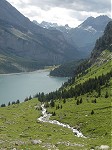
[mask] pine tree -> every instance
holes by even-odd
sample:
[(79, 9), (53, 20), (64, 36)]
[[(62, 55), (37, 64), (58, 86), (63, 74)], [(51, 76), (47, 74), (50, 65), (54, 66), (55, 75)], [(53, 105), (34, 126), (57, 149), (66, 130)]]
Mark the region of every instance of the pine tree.
[(78, 106), (80, 103), (80, 101), (78, 99), (76, 103)]
[(44, 107), (47, 108), (49, 107), (49, 103), (47, 102), (46, 101)]
[(53, 113), (52, 111), (52, 116), (56, 116), (55, 110)]
[(82, 102), (82, 97), (80, 100), (80, 105)]
[(96, 99), (95, 98), (94, 103), (96, 103)]
[(6, 105), (5, 104), (1, 104), (1, 107), (6, 107)]
[(105, 98), (108, 98), (109, 96), (107, 91), (106, 90)]
[(58, 110), (60, 107), (58, 103), (57, 108)]
[(91, 115), (95, 114), (94, 113), (93, 109), (91, 112)]
[(66, 103), (66, 99), (65, 100), (64, 98), (63, 103)]
[(25, 102), (29, 100), (27, 96), (24, 101)]
[(12, 105), (16, 104), (14, 100), (12, 103)]
[(16, 104), (19, 104), (21, 102), (18, 100), (17, 99)]
[(29, 99), (30, 101), (32, 98), (30, 94)]
[(9, 100), (8, 105), (9, 107), (11, 105)]
[(51, 100), (50, 106), (53, 107), (55, 106), (54, 100)]
[(102, 96), (101, 95), (101, 89), (99, 84), (97, 88), (98, 97)]

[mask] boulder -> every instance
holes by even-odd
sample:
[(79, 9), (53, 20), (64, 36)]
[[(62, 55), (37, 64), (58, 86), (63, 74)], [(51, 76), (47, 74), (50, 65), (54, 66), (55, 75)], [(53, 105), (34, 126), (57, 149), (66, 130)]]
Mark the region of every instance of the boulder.
[(110, 147), (107, 145), (101, 145), (100, 148), (100, 150), (109, 150)]
[(40, 140), (32, 140), (31, 143), (35, 145), (40, 144), (43, 142)]

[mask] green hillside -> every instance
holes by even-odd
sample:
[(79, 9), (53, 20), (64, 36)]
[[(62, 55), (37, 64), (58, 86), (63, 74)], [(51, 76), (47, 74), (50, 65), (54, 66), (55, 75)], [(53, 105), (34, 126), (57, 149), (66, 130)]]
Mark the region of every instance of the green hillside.
[[(0, 107), (0, 140), (1, 148), (10, 150), (15, 148), (19, 150), (21, 149), (38, 150), (58, 149), (61, 150), (65, 149), (66, 150), (81, 150), (95, 148), (102, 145), (107, 145), (111, 148), (111, 89), (111, 80), (109, 79), (107, 83), (101, 86), (100, 96), (98, 96), (98, 93), (94, 90), (86, 94), (71, 98), (67, 98), (63, 99), (62, 98), (54, 100), (55, 106), (53, 107), (50, 106), (46, 109), (51, 113), (55, 112), (55, 116), (53, 116), (49, 119), (55, 119), (67, 124), (81, 131), (87, 138), (79, 138), (74, 135), (70, 129), (64, 128), (60, 126), (47, 123), (42, 123), (36, 120), (41, 114), (41, 110), (40, 108), (41, 104), (37, 98), (18, 104), (12, 105), (5, 107)], [(98, 65), (100, 61), (91, 67), (86, 75), (80, 76), (75, 81), (72, 86), (74, 87), (76, 82), (76, 84), (83, 83), (90, 78), (99, 77), (102, 73), (106, 74), (111, 71), (110, 52), (108, 51), (104, 51), (99, 58), (100, 60), (105, 52), (105, 59), (109, 61), (104, 61), (99, 65)], [(70, 86), (69, 84), (65, 89), (69, 90)], [(34, 144), (36, 140), (38, 144)]]
[[(82, 84), (82, 85), (90, 79), (100, 78), (104, 73), (105, 75), (109, 72), (111, 72), (111, 52), (107, 51), (103, 51), (99, 58), (98, 59), (100, 60), (95, 62), (95, 63), (92, 67), (88, 69), (87, 74), (82, 76), (80, 74), (77, 78), (76, 76), (75, 82), (60, 89), (61, 91), (62, 89), (62, 96), (61, 94), (57, 96), (58, 98), (57, 100), (56, 95), (57, 91), (53, 93), (52, 98), (54, 95), (54, 107), (51, 106), (53, 105), (47, 105), (48, 112), (52, 113), (53, 114), (52, 118), (53, 120), (57, 120), (64, 123), (68, 123), (82, 132), (89, 139), (88, 142), (88, 150), (91, 145), (94, 149), (97, 146), (103, 145), (107, 145), (111, 146), (111, 91), (112, 85), (111, 78), (110, 78), (103, 84), (101, 86), (97, 85), (98, 89), (96, 90), (95, 90), (90, 87), (90, 89), (88, 93), (82, 94), (81, 93), (74, 96), (70, 96), (73, 94), (69, 93), (71, 88), (71, 86), (74, 91), (76, 86), (78, 89), (77, 85)], [(45, 99), (50, 97), (46, 95)], [(104, 61), (102, 61), (102, 58), (104, 58)], [(112, 76), (112, 72), (111, 75), (109, 76)], [(103, 79), (102, 81), (99, 82), (103, 82)]]
[[(94, 90), (91, 87), (89, 92), (82, 95), (80, 92), (80, 96), (73, 96), (73, 99), (71, 95), (70, 93), (70, 96), (66, 95), (65, 96), (66, 102), (67, 103), (62, 102), (65, 100), (60, 98), (63, 96), (61, 95), (60, 94), (59, 100), (55, 100), (55, 106), (56, 107), (47, 109), (51, 112), (51, 111), (55, 111), (56, 112), (56, 116), (53, 117), (53, 119), (57, 119), (63, 122), (69, 122), (72, 126), (75, 124), (79, 125), (78, 124), (82, 123), (81, 127), (80, 127), (83, 132), (83, 129), (86, 135), (91, 134), (92, 137), (94, 134), (92, 135), (91, 132), (95, 133), (94, 132), (90, 130), (86, 131), (85, 124), (85, 120), (89, 118), (91, 120), (92, 118), (97, 120), (99, 122), (95, 123), (100, 125), (100, 119), (96, 118), (98, 114), (100, 118), (102, 114), (102, 110), (105, 115), (103, 116), (106, 116), (105, 112), (106, 113), (107, 111), (109, 116), (110, 115), (110, 111), (111, 95), (111, 78), (109, 78), (108, 82), (107, 82), (100, 86), (100, 96), (98, 96), (98, 91)], [(75, 89), (78, 85), (83, 84), (88, 81), (92, 81), (89, 79), (94, 79), (102, 76), (102, 74), (105, 75), (110, 72), (111, 72), (111, 60), (110, 60), (111, 56), (110, 53), (108, 52), (109, 55), (107, 55), (107, 57), (109, 56), (110, 58), (103, 62), (103, 63), (99, 65), (98, 66), (99, 62), (94, 65), (90, 68), (89, 67), (88, 72), (87, 74), (82, 76), (80, 74), (77, 78), (76, 76), (75, 82), (70, 85), (64, 86), (64, 90), (63, 88), (61, 89), (62, 91), (66, 90), (66, 94), (68, 93), (69, 94), (71, 88)], [(63, 109), (56, 109), (57, 104), (58, 105), (62, 106)], [(95, 110), (95, 115), (92, 116), (90, 115), (92, 110)], [(108, 129), (110, 131), (109, 125), (107, 122), (107, 127), (104, 129)], [(106, 98), (105, 99), (106, 93), (106, 92), (108, 93), (108, 97)], [(59, 116), (63, 115), (62, 119)], [(92, 122), (86, 124), (90, 125)], [(105, 52), (105, 53), (108, 51), (104, 51), (102, 54)], [(66, 98), (66, 97), (70, 97), (72, 98)], [(80, 105), (80, 100), (82, 101)], [(66, 114), (66, 118), (64, 115), (64, 114)], [(96, 101), (94, 104), (94, 100)], [(79, 100), (79, 104), (77, 103)], [(88, 116), (90, 117), (86, 117), (86, 115)], [(103, 135), (103, 131), (102, 129), (102, 133)], [(93, 126), (92, 124), (91, 127)], [(99, 134), (101, 133), (96, 133)], [(102, 82), (101, 80), (100, 82)], [(98, 84), (97, 86), (99, 86)], [(102, 119), (104, 119), (103, 117)], [(112, 76), (112, 73), (111, 74)], [(107, 118), (108, 120), (108, 117)], [(94, 124), (94, 121), (93, 122)], [(104, 127), (104, 124), (103, 125)], [(109, 135), (109, 132), (108, 133)]]

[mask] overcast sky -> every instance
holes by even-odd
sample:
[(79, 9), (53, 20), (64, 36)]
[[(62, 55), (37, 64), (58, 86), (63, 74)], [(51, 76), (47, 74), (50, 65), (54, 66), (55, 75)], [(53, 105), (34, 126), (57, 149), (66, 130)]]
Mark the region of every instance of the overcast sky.
[(72, 27), (76, 27), (78, 25), (88, 17), (91, 16), (96, 17), (100, 15), (109, 15), (107, 16), (111, 17), (111, 8), (112, 0), (6, 0), (10, 3), (15, 7), (23, 14), (31, 20), (35, 20), (40, 23), (41, 22), (44, 20), (45, 21), (54, 23), (58, 23), (59, 25), (63, 25), (67, 24)]

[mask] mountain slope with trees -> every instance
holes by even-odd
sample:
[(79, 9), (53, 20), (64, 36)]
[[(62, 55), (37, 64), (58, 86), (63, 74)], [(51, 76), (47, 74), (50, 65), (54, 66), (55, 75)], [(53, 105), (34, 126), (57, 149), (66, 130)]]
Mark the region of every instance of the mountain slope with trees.
[(111, 19), (107, 16), (99, 16), (95, 18), (94, 17), (90, 17), (88, 18), (81, 24), (77, 27), (70, 30), (67, 35), (64, 36), (69, 40), (69, 42), (72, 44), (76, 44), (74, 45), (78, 47), (77, 48), (80, 52), (84, 53), (86, 57), (90, 55), (91, 52), (94, 47), (95, 43), (98, 38), (102, 36), (106, 26)]
[[(65, 39), (62, 33), (62, 32), (55, 30), (48, 30), (36, 25), (29, 20), (29, 19), (24, 16), (16, 9), (12, 6), (5, 0), (1, 0), (0, 3), (0, 53), (1, 57), (8, 58), (3, 61), (3, 59), (0, 59), (0, 64), (4, 69), (0, 70), (1, 74), (7, 72), (7, 66), (8, 68), (13, 68), (9, 71), (12, 72), (16, 72), (16, 70), (20, 72), (26, 70), (33, 70), (44, 67), (44, 66), (55, 65), (63, 63), (70, 60), (78, 59), (80, 56), (78, 52), (74, 46), (70, 45)], [(7, 63), (8, 64), (10, 64), (10, 67), (8, 67)], [(14, 61), (12, 60), (16, 57)]]

